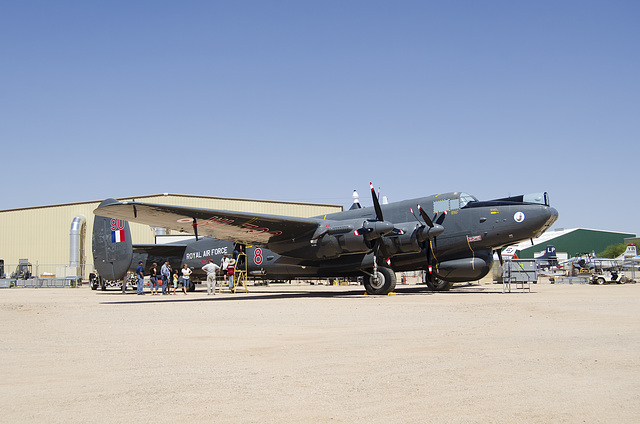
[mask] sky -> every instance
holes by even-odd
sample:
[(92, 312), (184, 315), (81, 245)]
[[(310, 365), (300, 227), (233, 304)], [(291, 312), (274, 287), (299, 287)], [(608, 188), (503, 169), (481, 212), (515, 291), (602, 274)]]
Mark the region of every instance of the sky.
[(553, 228), (589, 228), (640, 234), (638, 180), (640, 149), (640, 3), (636, 1), (543, 0), (361, 1), (190, 1), (47, 1), (0, 1), (0, 136), (3, 180), (0, 209), (7, 209), (162, 193), (172, 193), (351, 205), (353, 189), (359, 190), (362, 205), (372, 205), (368, 192), (370, 180), (391, 202), (451, 191), (465, 191), (483, 200), (546, 191), (560, 216)]

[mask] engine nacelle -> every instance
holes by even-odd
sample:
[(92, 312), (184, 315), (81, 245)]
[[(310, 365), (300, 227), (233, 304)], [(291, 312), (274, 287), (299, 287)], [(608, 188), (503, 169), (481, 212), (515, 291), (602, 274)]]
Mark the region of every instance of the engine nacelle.
[(419, 228), (411, 232), (407, 232), (403, 234), (399, 235), (386, 236), (381, 239), (383, 244), (382, 249), (385, 254), (389, 256), (405, 253), (413, 253), (420, 252), (422, 249), (417, 236)]
[(282, 255), (305, 259), (333, 259), (345, 254), (369, 253), (374, 247), (375, 241), (394, 231), (394, 224), (386, 221), (366, 220), (361, 220), (340, 221), (336, 222), (328, 221), (317, 229), (309, 241), (311, 249), (304, 239), (296, 240), (287, 240), (269, 243), (268, 247), (274, 252)]
[(351, 233), (346, 233), (335, 236), (339, 245), (341, 249), (342, 253), (368, 253), (371, 249), (371, 245), (365, 241), (365, 238), (361, 235), (350, 232)]

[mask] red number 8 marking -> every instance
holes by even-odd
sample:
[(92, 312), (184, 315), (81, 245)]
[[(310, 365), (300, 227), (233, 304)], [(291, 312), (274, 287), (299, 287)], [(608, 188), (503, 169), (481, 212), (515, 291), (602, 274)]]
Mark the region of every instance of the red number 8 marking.
[(254, 252), (254, 262), (256, 265), (260, 265), (263, 262), (262, 251), (260, 248), (256, 248)]

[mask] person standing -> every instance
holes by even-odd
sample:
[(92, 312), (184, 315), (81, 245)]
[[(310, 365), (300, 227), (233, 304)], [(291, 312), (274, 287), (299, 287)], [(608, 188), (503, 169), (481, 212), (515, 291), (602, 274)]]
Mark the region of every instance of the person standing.
[(184, 264), (183, 267), (182, 271), (183, 283), (183, 291), (186, 295), (189, 287), (190, 281), (190, 276), (192, 272), (190, 268), (187, 267), (187, 264)]
[(176, 294), (176, 290), (179, 281), (178, 270), (174, 270), (173, 279), (173, 293), (171, 294), (175, 295)]
[(209, 295), (213, 293), (215, 296), (216, 277), (216, 273), (220, 268), (218, 265), (213, 263), (213, 259), (209, 258), (207, 264), (202, 267), (202, 271), (203, 269), (207, 274), (207, 294)]
[(143, 261), (139, 261), (138, 265), (136, 269), (137, 285), (137, 295), (142, 295), (144, 294), (143, 290), (144, 276)]
[(234, 286), (234, 282), (235, 266), (236, 261), (235, 259), (231, 259), (228, 264), (227, 268), (228, 282), (228, 286), (230, 290), (232, 290)]
[(227, 268), (230, 260), (229, 259), (227, 255), (225, 254), (222, 259), (221, 265), (222, 271), (223, 281), (226, 285), (227, 281)]
[(151, 267), (149, 271), (150, 279), (150, 286), (152, 295), (156, 295), (157, 293), (158, 286), (157, 271), (157, 263), (154, 262)]
[(169, 290), (169, 285), (171, 281), (171, 267), (169, 261), (165, 261), (161, 268), (162, 282), (162, 294), (165, 295), (170, 293)]

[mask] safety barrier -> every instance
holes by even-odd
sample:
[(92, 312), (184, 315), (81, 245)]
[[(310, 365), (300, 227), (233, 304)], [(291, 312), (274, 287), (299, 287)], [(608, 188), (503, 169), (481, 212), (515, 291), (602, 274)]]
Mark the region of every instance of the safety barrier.
[(74, 287), (78, 287), (82, 284), (78, 282), (78, 277), (67, 277), (65, 278), (40, 278), (18, 279), (4, 279), (0, 280), (0, 288), (8, 288), (12, 287), (25, 288), (55, 288)]
[[(26, 259), (21, 259), (18, 264), (4, 263), (0, 270), (0, 279), (21, 280), (25, 281), (31, 279), (61, 280), (78, 279), (76, 278), (88, 279), (89, 276), (87, 271), (91, 269), (86, 265), (76, 266), (72, 267), (66, 264), (42, 264), (37, 262), (32, 262)], [(55, 284), (55, 287), (59, 287), (64, 282), (56, 281), (49, 283), (45, 281), (42, 283), (46, 286), (51, 286), (48, 284)], [(23, 288), (27, 283), (20, 283)]]

